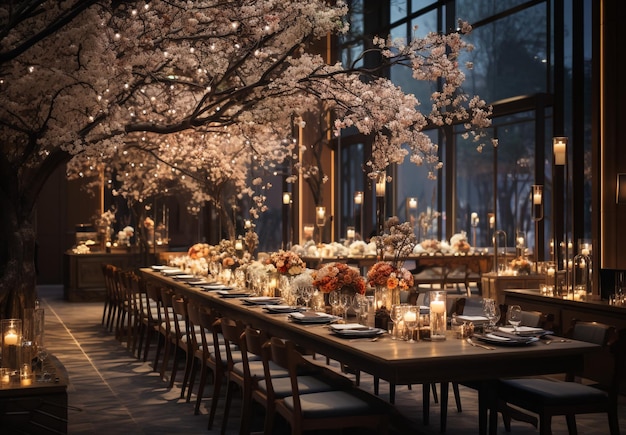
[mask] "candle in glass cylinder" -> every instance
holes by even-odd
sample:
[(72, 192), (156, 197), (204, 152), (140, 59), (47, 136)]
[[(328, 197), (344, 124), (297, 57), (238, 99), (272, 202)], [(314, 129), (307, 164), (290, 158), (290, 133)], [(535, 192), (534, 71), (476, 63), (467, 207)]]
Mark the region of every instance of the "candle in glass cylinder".
[(446, 291), (432, 291), (429, 293), (430, 305), (430, 339), (433, 341), (441, 341), (446, 339), (446, 330), (447, 326), (446, 317)]
[(440, 314), (445, 312), (445, 306), (444, 301), (432, 301), (430, 307), (431, 313), (434, 314)]
[(6, 346), (16, 346), (17, 344), (18, 339), (17, 334), (13, 331), (9, 331), (4, 337), (4, 342)]

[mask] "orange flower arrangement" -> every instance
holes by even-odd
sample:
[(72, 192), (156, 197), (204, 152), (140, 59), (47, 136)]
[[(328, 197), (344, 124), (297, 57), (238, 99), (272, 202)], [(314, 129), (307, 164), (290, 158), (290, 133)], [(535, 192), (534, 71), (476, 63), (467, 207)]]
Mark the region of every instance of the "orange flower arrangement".
[(402, 267), (400, 268), (394, 267), (390, 262), (376, 262), (368, 271), (367, 276), (368, 284), (376, 286), (383, 286), (389, 289), (399, 288), (405, 290), (413, 286), (414, 281), (413, 276), (409, 271)]
[(329, 293), (336, 290), (347, 289), (360, 294), (365, 294), (365, 281), (357, 268), (349, 266), (343, 263), (336, 263), (332, 262), (325, 265), (313, 272), (313, 285), (319, 288), (322, 293)]
[(290, 251), (278, 250), (280, 251), (271, 253), (266, 263), (273, 265), (276, 268), (277, 272), (283, 275), (299, 275), (306, 269), (306, 265), (297, 253)]

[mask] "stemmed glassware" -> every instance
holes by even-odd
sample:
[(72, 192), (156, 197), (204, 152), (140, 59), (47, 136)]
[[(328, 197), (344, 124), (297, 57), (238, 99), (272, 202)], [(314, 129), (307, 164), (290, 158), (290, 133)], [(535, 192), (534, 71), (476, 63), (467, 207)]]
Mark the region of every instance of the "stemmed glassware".
[(308, 308), (316, 288), (313, 286), (304, 286), (300, 288), (300, 294), (304, 302), (304, 306)]
[(329, 293), (329, 302), (331, 306), (331, 314), (336, 315), (341, 304), (341, 293), (338, 291), (333, 291)]
[(391, 338), (394, 339), (401, 337), (400, 325), (403, 319), (403, 307), (400, 303), (396, 305), (392, 305), (390, 315), (390, 319), (393, 324), (393, 333)]
[(344, 321), (347, 321), (347, 317), (348, 309), (352, 304), (353, 296), (348, 294), (343, 293), (341, 294), (340, 295), (340, 307), (342, 308)]
[(522, 319), (522, 308), (518, 305), (512, 305), (508, 308), (507, 317), (508, 322), (513, 326), (514, 332), (516, 332), (517, 328), (520, 324)]
[(483, 301), (483, 312), (484, 316), (488, 319), (489, 323), (489, 330), (491, 331), (495, 330), (497, 321), (499, 321), (501, 314), (499, 307), (495, 299), (485, 298)]

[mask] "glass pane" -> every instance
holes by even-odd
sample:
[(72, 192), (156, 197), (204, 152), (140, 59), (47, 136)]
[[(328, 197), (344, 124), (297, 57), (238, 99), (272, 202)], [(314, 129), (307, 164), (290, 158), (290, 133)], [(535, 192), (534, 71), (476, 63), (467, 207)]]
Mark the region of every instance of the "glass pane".
[(487, 103), (520, 95), (529, 95), (541, 92), (549, 92), (546, 81), (547, 77), (546, 49), (547, 45), (545, 5), (541, 4), (473, 30), (465, 39), (476, 47), (472, 52), (463, 54), (460, 59), (463, 67), (469, 62), (473, 63), (473, 69), (464, 71), (466, 75), (464, 89), (471, 94), (479, 94)]
[(412, 12), (416, 12), (436, 2), (433, 0), (412, 0), (411, 3), (412, 8)]
[[(494, 119), (494, 130), (498, 138), (498, 146), (487, 145), (479, 153), (474, 143), (457, 135), (457, 171), (456, 175), (457, 191), (457, 214), (455, 224), (457, 231), (465, 231), (470, 236), (470, 244), (473, 244), (473, 229), (471, 225), (471, 215), (475, 212), (479, 220), (476, 230), (476, 245), (482, 247), (491, 246), (494, 229), (506, 232), (507, 247), (514, 247), (514, 240), (517, 233), (523, 232), (527, 241), (534, 240), (534, 223), (531, 218), (530, 188), (534, 181), (535, 123), (531, 113), (523, 113), (512, 116)], [(494, 213), (494, 205), (497, 201), (497, 212), (494, 221), (490, 221), (490, 213)]]
[[(412, 213), (418, 215), (417, 222), (418, 226), (414, 229), (416, 233), (422, 241), (426, 238), (437, 238), (438, 229), (438, 220), (434, 218), (437, 214), (442, 212), (441, 207), (437, 200), (438, 196), (438, 180), (429, 180), (428, 176), (429, 168), (424, 166), (418, 166), (407, 161), (403, 164), (398, 166), (394, 180), (397, 204), (396, 214), (401, 221), (409, 221), (407, 210), (407, 198), (417, 198), (417, 211)], [(434, 142), (438, 141), (436, 129), (428, 132), (429, 135)], [(419, 225), (421, 221), (425, 226)]]
[(340, 219), (341, 225), (338, 236), (339, 239), (345, 238), (346, 234), (347, 226), (354, 226), (358, 234), (363, 233), (362, 222), (362, 211), (360, 207), (355, 207), (354, 199), (354, 195), (356, 191), (364, 192), (365, 188), (364, 183), (363, 169), (365, 161), (364, 152), (365, 147), (363, 143), (358, 143), (342, 147), (340, 157), (342, 164), (339, 165), (340, 176), (341, 182), (339, 196), (340, 197), (339, 204), (341, 217)]
[(500, 0), (496, 1), (492, 0), (456, 0), (456, 11), (459, 18), (471, 23), (479, 21), (517, 6), (528, 2), (528, 0)]
[(407, 17), (408, 11), (407, 4), (407, 0), (390, 0), (390, 22), (393, 23), (397, 21)]

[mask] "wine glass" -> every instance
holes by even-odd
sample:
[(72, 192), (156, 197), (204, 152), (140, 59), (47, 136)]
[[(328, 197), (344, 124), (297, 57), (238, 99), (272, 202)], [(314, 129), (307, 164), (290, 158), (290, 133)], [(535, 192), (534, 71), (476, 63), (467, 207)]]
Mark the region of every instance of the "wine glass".
[(520, 325), (522, 318), (522, 310), (520, 306), (518, 305), (511, 305), (508, 310), (507, 315), (507, 319), (509, 324), (510, 323), (513, 327), (515, 333), (518, 329), (516, 328)]
[(489, 322), (489, 330), (493, 331), (497, 322), (499, 321), (501, 314), (499, 307), (495, 300), (490, 298), (485, 298), (483, 301), (483, 313)]
[(359, 294), (355, 294), (353, 298), (352, 297), (352, 302), (351, 306), (357, 317), (357, 322), (360, 323), (361, 321), (361, 314), (365, 308), (364, 307), (363, 301), (366, 300), (363, 296)]
[(352, 304), (353, 299), (352, 295), (342, 293), (340, 296), (340, 307), (342, 308), (344, 321), (347, 321), (347, 317), (348, 309)]
[(300, 288), (301, 296), (304, 301), (304, 307), (308, 307), (313, 296), (315, 290), (315, 286), (304, 286)]
[(336, 315), (340, 306), (340, 296), (341, 296), (340, 292), (335, 290), (329, 293), (329, 302), (331, 306), (331, 311), (333, 315)]
[(393, 333), (391, 339), (395, 339), (401, 336), (400, 325), (403, 319), (403, 307), (400, 303), (395, 305), (392, 305), (390, 315), (390, 319), (393, 324)]

